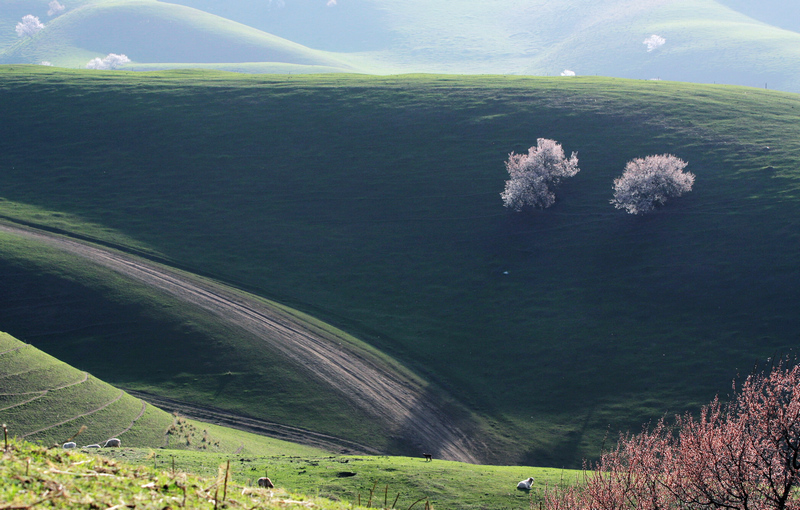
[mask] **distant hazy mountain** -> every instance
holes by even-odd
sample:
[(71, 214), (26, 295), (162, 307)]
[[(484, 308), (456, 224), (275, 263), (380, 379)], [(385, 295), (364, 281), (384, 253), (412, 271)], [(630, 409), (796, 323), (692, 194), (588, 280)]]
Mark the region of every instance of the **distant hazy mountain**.
[[(582, 74), (740, 84), (800, 91), (800, 34), (786, 30), (800, 28), (800, 3), (790, 5), (786, 0), (652, 0), (441, 0), (405, 0), (401, 2), (382, 0), (175, 0), (264, 30), (314, 48), (332, 51), (355, 51), (381, 65), (379, 70), (554, 75), (567, 70)], [(650, 47), (644, 41), (656, 35)]]
[(313, 48), (345, 52), (377, 50), (388, 47), (395, 37), (388, 24), (389, 12), (381, 7), (379, 3), (369, 0), (337, 0), (333, 2), (326, 0), (179, 0), (172, 2), (192, 7), (257, 28)]
[[(800, 32), (800, 3), (783, 0), (601, 0), (385, 0), (174, 0), (174, 4), (149, 0), (64, 0), (65, 12), (51, 19), (47, 0), (0, 0), (0, 48), (5, 47), (0, 62), (34, 62), (38, 59), (68, 65), (110, 52), (123, 52), (138, 64), (268, 62), (377, 73), (422, 72), (557, 75), (562, 73), (748, 85), (800, 92)], [(40, 17), (48, 27), (29, 41), (15, 37), (14, 26), (27, 11)], [(253, 72), (265, 67), (251, 65)]]
[[(185, 6), (148, 0), (87, 1), (75, 8), (65, 1), (63, 13), (50, 19), (42, 13), (49, 7), (31, 1), (25, 7), (29, 13), (40, 14), (39, 19), (47, 25), (32, 37), (20, 37), (0, 53), (0, 63), (36, 63), (47, 61), (57, 65), (72, 67), (82, 67), (93, 58), (111, 53), (125, 54), (135, 63), (214, 63), (275, 62), (308, 66), (326, 66), (327, 70), (343, 72), (356, 70), (332, 54), (311, 49), (296, 43), (242, 24)], [(8, 27), (8, 18), (3, 15), (3, 20)], [(17, 13), (26, 11), (18, 8)]]
[(778, 27), (797, 32), (800, 32), (800, 2), (793, 0), (717, 0), (722, 4), (727, 6), (755, 19)]

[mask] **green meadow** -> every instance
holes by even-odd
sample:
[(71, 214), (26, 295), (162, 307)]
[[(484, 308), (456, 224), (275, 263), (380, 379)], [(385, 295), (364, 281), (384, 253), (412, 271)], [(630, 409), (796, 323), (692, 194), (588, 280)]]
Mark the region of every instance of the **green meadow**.
[[(303, 312), (353, 335), (414, 372), (486, 443), (486, 463), (577, 467), (623, 430), (637, 430), (650, 419), (694, 409), (729, 390), (732, 380), (773, 356), (790, 351), (798, 341), (800, 96), (751, 88), (617, 79), (423, 75), (379, 77), (350, 75), (246, 76), (206, 71), (111, 73), (10, 66), (0, 68), (0, 217), (93, 240), (216, 279)], [(226, 408), (244, 414), (360, 440), (394, 454), (419, 455), (395, 446), (374, 422), (249, 339), (197, 311), (21, 239), (3, 235), (0, 261), (3, 329), (53, 355), (112, 384)], [(556, 139), (579, 156), (581, 173), (562, 185), (553, 208), (512, 213), (500, 201), (508, 153), (526, 151), (539, 137)], [(684, 158), (697, 177), (693, 192), (642, 218), (628, 215), (611, 207), (612, 183), (630, 159), (665, 152)], [(125, 354), (109, 365), (104, 353), (118, 349)]]
[[(141, 479), (143, 470), (179, 481), (198, 474), (209, 480), (201, 486), (208, 487), (227, 470), (231, 493), (242, 493), (256, 486), (257, 478), (268, 475), (277, 489), (267, 499), (287, 492), (316, 500), (320, 498), (366, 507), (405, 508), (424, 498), (441, 508), (499, 508), (524, 505), (539, 498), (545, 487), (574, 482), (579, 474), (568, 470), (514, 466), (485, 466), (417, 457), (343, 455), (173, 415), (133, 397), (6, 334), (0, 332), (0, 420), (6, 430), (4, 448), (11, 442), (0, 461), (0, 474), (8, 481), (0, 491), (0, 496), (6, 504), (33, 494), (31, 472), (45, 480), (54, 474), (70, 475), (74, 483), (83, 476), (98, 478), (96, 472), (117, 475), (117, 498), (137, 498), (137, 491), (124, 480), (124, 470), (138, 473), (130, 478)], [(54, 503), (58, 508), (80, 507), (89, 493), (95, 503), (107, 496), (105, 488), (98, 485), (60, 496)], [(86, 449), (86, 444), (102, 443), (110, 437), (120, 437), (123, 448)], [(533, 475), (537, 482), (532, 492), (516, 491), (516, 481)], [(74, 439), (81, 454), (73, 454), (61, 448), (61, 443)], [(23, 439), (51, 449), (47, 452), (19, 442)], [(75, 477), (75, 469), (88, 463), (89, 472)], [(115, 469), (94, 471), (99, 465)], [(18, 480), (29, 490), (19, 491)], [(46, 463), (51, 472), (41, 472)], [(65, 463), (61, 469), (53, 463)]]
[[(147, 509), (163, 508), (164, 504), (192, 508), (217, 507), (228, 508), (319, 508), (325, 510), (364, 508), (448, 508), (471, 509), (494, 508), (527, 508), (536, 504), (545, 488), (572, 482), (579, 473), (553, 469), (482, 466), (396, 457), (361, 457), (290, 455), (271, 456), (227, 455), (170, 450), (153, 450), (125, 448), (96, 451), (65, 451), (12, 440), (0, 460), (0, 473), (7, 482), (0, 487), (0, 497), (12, 506), (32, 506), (45, 503), (55, 508), (76, 509), (102, 505), (128, 504)], [(535, 488), (528, 492), (515, 489), (517, 478), (536, 476)], [(267, 490), (255, 487), (255, 481), (267, 471), (276, 488)]]

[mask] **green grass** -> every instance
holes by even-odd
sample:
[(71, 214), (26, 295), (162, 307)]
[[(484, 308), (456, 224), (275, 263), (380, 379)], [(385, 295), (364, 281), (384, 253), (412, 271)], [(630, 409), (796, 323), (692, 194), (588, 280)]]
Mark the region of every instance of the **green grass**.
[(44, 504), (59, 509), (110, 508), (130, 505), (143, 509), (160, 509), (173, 506), (193, 508), (215, 507), (226, 508), (307, 508), (311, 506), (325, 510), (337, 510), (356, 507), (350, 505), (300, 494), (292, 494), (283, 489), (270, 491), (254, 488), (232, 481), (224, 470), (220, 475), (201, 477), (181, 471), (149, 468), (96, 455), (58, 449), (48, 449), (29, 443), (12, 441), (6, 445), (0, 463), (0, 474), (4, 481), (0, 489), (0, 498), (8, 508), (28, 508)]
[[(8, 66), (0, 74), (3, 107), (14, 124), (5, 124), (0, 139), (0, 214), (47, 225), (63, 213), (82, 234), (84, 221), (98, 237), (157, 253), (181, 267), (217, 277), (307, 313), (355, 335), (398, 360), (469, 411), (493, 449), (492, 462), (576, 467), (584, 455), (596, 455), (608, 430), (637, 429), (650, 418), (694, 408), (730, 388), (730, 380), (759, 361), (798, 345), (798, 164), (800, 157), (800, 99), (796, 95), (746, 88), (592, 78), (560, 79), (484, 76), (238, 76), (213, 72), (89, 73)], [(64, 297), (80, 293), (82, 279), (68, 276), (75, 261), (64, 262), (55, 281), (45, 274), (49, 265), (26, 262), (36, 254), (7, 238), (2, 267), (18, 279), (3, 279), (3, 294), (20, 288), (0, 317), (4, 328), (112, 383), (230, 407), (279, 421), (353, 437), (371, 433), (370, 441), (387, 446), (387, 439), (334, 401), (314, 400), (279, 361), (260, 369), (270, 359), (201, 316), (191, 316), (190, 339), (178, 335), (184, 310), (146, 298), (130, 306), (119, 282), (92, 296), (90, 307), (63, 308), (63, 298), (53, 298), (48, 320), (35, 325), (32, 301), (44, 300), (54, 282), (73, 279)], [(525, 150), (539, 137), (553, 138), (579, 153), (581, 173), (563, 185), (553, 209), (512, 214), (501, 207), (507, 153)], [(610, 207), (611, 185), (629, 159), (668, 151), (684, 159), (697, 177), (694, 191), (648, 217), (631, 217)], [(174, 369), (165, 361), (152, 370), (138, 363), (112, 368), (99, 356), (78, 359), (75, 344), (95, 352), (112, 337), (134, 361), (191, 344), (219, 349)], [(243, 374), (238, 385), (218, 393), (221, 373)], [(108, 316), (121, 317), (92, 332), (71, 330), (80, 323), (103, 324)], [(265, 407), (270, 391), (241, 392), (276, 385), (285, 393)], [(20, 204), (47, 212), (34, 219)], [(152, 327), (137, 317), (157, 317)]]
[[(230, 455), (194, 452), (158, 451), (124, 448), (120, 450), (103, 450), (104, 456), (161, 470), (181, 470), (207, 476), (216, 476), (220, 466), (230, 461), (230, 471), (234, 484), (254, 485), (257, 478), (267, 474), (276, 486), (294, 493), (300, 493), (367, 506), (372, 491), (371, 508), (390, 508), (397, 497), (396, 508), (406, 508), (419, 499), (427, 499), (437, 508), (479, 509), (484, 508), (528, 508), (531, 499), (536, 502), (545, 488), (575, 482), (580, 472), (559, 469), (478, 465), (438, 460), (427, 462), (421, 458), (381, 456), (299, 455), (290, 453), (257, 456), (245, 454)], [(534, 489), (529, 493), (516, 490), (516, 482), (530, 476), (535, 478)]]
[[(194, 508), (213, 507), (215, 494), (220, 508), (318, 508), (325, 510), (352, 508), (412, 508), (415, 501), (428, 502), (432, 508), (448, 509), (525, 508), (536, 504), (545, 487), (574, 482), (579, 473), (552, 469), (471, 465), (437, 460), (427, 463), (420, 459), (396, 457), (362, 457), (291, 455), (258, 456), (246, 455), (218, 455), (209, 453), (123, 448), (81, 452), (47, 448), (11, 439), (0, 461), (0, 474), (6, 482), (0, 486), (0, 498), (10, 506), (43, 504), (62, 509), (112, 506), (116, 504), (135, 504), (138, 509), (162, 508), (166, 505)], [(267, 471), (276, 488), (272, 490), (254, 489), (255, 481)], [(535, 477), (534, 489), (528, 493), (516, 490), (516, 481), (529, 476)]]

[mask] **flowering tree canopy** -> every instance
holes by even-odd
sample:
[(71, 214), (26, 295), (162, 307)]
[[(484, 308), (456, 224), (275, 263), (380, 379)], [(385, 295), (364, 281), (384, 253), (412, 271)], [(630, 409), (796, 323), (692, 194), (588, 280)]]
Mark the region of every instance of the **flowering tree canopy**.
[(65, 6), (57, 0), (53, 0), (49, 2), (49, 9), (47, 14), (50, 16), (57, 14), (65, 10)]
[(729, 404), (723, 404), (717, 399), (703, 409), (697, 419), (689, 414), (677, 417), (674, 431), (661, 420), (654, 429), (635, 436), (623, 436), (615, 450), (605, 453), (594, 469), (586, 474), (585, 483), (561, 489), (549, 490), (545, 496), (547, 509), (626, 509), (657, 510), (682, 509), (779, 510), (800, 508), (800, 367), (781, 363), (768, 374), (751, 374)]
[(646, 38), (643, 42), (647, 48), (647, 52), (651, 52), (658, 48), (662, 46), (666, 43), (666, 39), (658, 35), (654, 34)]
[(129, 63), (130, 59), (124, 54), (115, 54), (111, 53), (102, 59), (98, 57), (91, 60), (86, 66), (87, 69), (91, 69), (108, 70), (117, 69), (124, 64)]
[(611, 202), (617, 209), (623, 209), (632, 214), (642, 214), (650, 212), (658, 205), (663, 205), (670, 197), (678, 197), (691, 190), (696, 175), (682, 170), (687, 166), (686, 162), (670, 154), (663, 154), (634, 159), (628, 162), (622, 176), (614, 180), (614, 196)]
[(505, 189), (501, 196), (506, 207), (519, 211), (526, 206), (546, 208), (552, 205), (555, 201), (554, 189), (563, 178), (575, 176), (579, 171), (577, 155), (574, 151), (570, 158), (566, 158), (562, 146), (554, 140), (539, 138), (536, 147), (531, 147), (526, 154), (510, 154), (506, 166), (510, 179), (506, 181)]
[(17, 23), (15, 30), (19, 37), (32, 37), (41, 30), (45, 28), (45, 25), (41, 23), (38, 17), (29, 14), (24, 16), (21, 22)]

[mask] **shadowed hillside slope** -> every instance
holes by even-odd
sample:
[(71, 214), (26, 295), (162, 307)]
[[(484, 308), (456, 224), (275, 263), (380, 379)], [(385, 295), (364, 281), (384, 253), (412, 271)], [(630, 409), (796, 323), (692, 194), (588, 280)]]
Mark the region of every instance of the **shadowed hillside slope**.
[[(607, 430), (636, 429), (649, 419), (705, 403), (758, 361), (795, 347), (798, 331), (800, 179), (800, 100), (796, 95), (747, 88), (604, 79), (408, 76), (382, 78), (349, 76), (281, 77), (188, 72), (125, 74), (54, 71), (37, 68), (5, 69), (0, 79), (6, 121), (0, 138), (2, 214), (134, 247), (298, 308), (346, 330), (402, 362), (441, 391), (472, 413), (495, 462), (578, 466), (583, 455), (597, 453)], [(220, 394), (215, 405), (271, 413), (260, 401), (267, 397), (284, 423), (343, 430), (361, 422), (336, 409), (342, 401), (298, 398), (301, 376), (284, 385), (293, 401), (270, 394), (268, 384), (280, 380), (247, 358), (233, 359), (236, 332), (192, 330), (199, 350), (177, 351), (198, 358), (202, 364), (161, 362), (159, 374), (134, 363), (121, 371), (105, 366), (101, 357), (71, 354), (68, 345), (40, 333), (47, 327), (17, 290), (16, 307), (4, 307), (0, 321), (14, 334), (108, 380), (167, 395), (176, 390), (187, 400), (202, 401)], [(539, 137), (553, 138), (579, 153), (581, 172), (563, 186), (552, 209), (513, 213), (502, 208), (507, 153), (525, 151)], [(633, 217), (611, 207), (612, 182), (631, 158), (668, 152), (685, 159), (697, 177), (694, 191), (646, 217)], [(134, 358), (145, 358), (143, 344), (163, 350), (178, 339), (179, 327), (157, 328), (135, 319), (140, 340), (124, 344)], [(70, 330), (70, 341), (98, 353), (108, 338), (130, 338), (119, 318), (93, 335)], [(76, 316), (87, 312), (55, 296), (49, 309)], [(4, 278), (5, 289), (25, 289), (29, 271), (19, 273), (17, 286)], [(36, 251), (14, 250), (17, 268)]]

